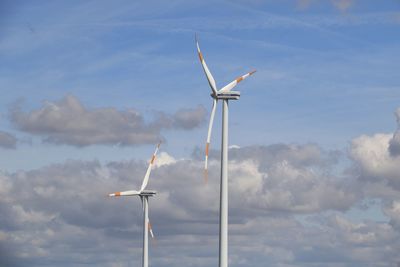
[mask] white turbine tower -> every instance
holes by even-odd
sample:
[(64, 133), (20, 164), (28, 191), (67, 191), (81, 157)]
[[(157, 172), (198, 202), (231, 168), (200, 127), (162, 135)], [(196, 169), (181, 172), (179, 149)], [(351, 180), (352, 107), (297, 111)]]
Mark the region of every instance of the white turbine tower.
[(222, 122), (222, 132), (221, 155), (221, 169), (220, 192), (220, 214), (219, 245), (219, 267), (228, 267), (228, 167), (228, 100), (238, 100), (240, 97), (240, 92), (232, 90), (237, 84), (251, 75), (255, 72), (255, 70), (237, 78), (217, 91), (216, 83), (207, 65), (201, 52), (196, 36), (196, 42), (198, 55), (212, 91), (211, 96), (213, 99), (213, 103), (209, 125), (205, 153), (205, 178), (207, 182), (207, 170), (209, 148), (212, 129), (218, 99), (223, 101)]
[(155, 151), (151, 159), (146, 173), (143, 180), (141, 187), (139, 191), (134, 190), (118, 192), (113, 193), (109, 194), (110, 197), (129, 196), (139, 196), (141, 200), (143, 209), (143, 250), (142, 263), (142, 267), (148, 267), (148, 231), (154, 239), (154, 236), (149, 219), (148, 212), (148, 198), (155, 195), (157, 191), (150, 190), (146, 190), (146, 186), (147, 186), (152, 168), (158, 151), (160, 146), (160, 142), (157, 146)]

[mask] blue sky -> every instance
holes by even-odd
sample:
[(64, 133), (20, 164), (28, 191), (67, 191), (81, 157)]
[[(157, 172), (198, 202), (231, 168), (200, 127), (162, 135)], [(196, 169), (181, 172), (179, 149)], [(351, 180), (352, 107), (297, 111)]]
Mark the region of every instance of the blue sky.
[[(375, 236), (399, 236), (400, 212), (397, 154), (391, 152), (399, 141), (395, 113), (400, 101), (398, 79), (400, 51), (400, 2), (393, 0), (379, 1), (341, 0), (236, 1), (63, 1), (2, 1), (0, 7), (0, 163), (4, 187), (0, 194), (8, 194), (27, 179), (46, 187), (58, 190), (74, 190), (74, 184), (78, 187), (85, 172), (89, 172), (99, 194), (113, 185), (104, 173), (116, 173), (116, 185), (129, 186), (130, 182), (115, 165), (141, 175), (157, 139), (163, 139), (161, 162), (155, 173), (169, 180), (182, 168), (191, 172), (188, 181), (201, 181), (202, 156), (211, 106), (210, 90), (197, 58), (194, 37), (197, 32), (203, 53), (219, 87), (255, 68), (257, 73), (239, 85), (241, 100), (230, 104), (230, 144), (238, 146), (231, 162), (233, 177), (230, 187), (235, 194), (259, 194), (266, 202), (260, 206), (249, 197), (247, 204), (233, 212), (233, 217), (246, 214), (250, 221), (234, 224), (240, 242), (232, 243), (232, 266), (256, 266), (246, 256), (246, 229), (256, 221), (268, 228), (272, 214), (289, 222), (294, 232), (329, 234), (343, 237), (325, 251), (310, 252), (305, 249), (325, 241), (304, 238), (292, 243), (280, 235), (276, 244), (267, 240), (273, 233), (266, 231), (253, 256), (274, 266), (324, 266), (392, 266), (400, 260), (393, 252), (400, 243), (387, 239), (370, 241), (368, 249), (384, 244), (389, 248), (385, 259), (360, 250), (361, 244), (345, 238), (353, 234), (361, 240), (365, 232)], [(191, 207), (190, 193), (177, 197), (188, 205), (174, 203), (174, 198), (166, 197), (169, 207), (179, 209), (177, 220), (160, 212), (166, 207), (156, 204), (154, 217), (167, 222), (160, 230), (162, 249), (169, 239), (186, 244), (180, 255), (189, 266), (215, 266), (216, 254), (205, 247), (202, 255), (193, 256), (199, 248), (190, 240), (198, 238), (207, 225), (217, 225), (217, 221), (203, 223), (199, 214), (215, 215), (215, 210), (207, 214), (207, 206), (199, 208), (200, 213), (189, 218)], [(110, 238), (110, 232), (131, 230), (139, 239), (140, 231), (131, 229), (128, 216), (124, 224), (107, 226), (108, 219), (104, 219), (102, 226), (90, 227), (77, 210), (72, 224), (68, 217), (73, 211), (56, 213), (45, 205), (28, 206), (16, 198), (6, 199), (2, 211), (17, 221), (31, 218), (36, 224), (41, 217), (58, 218), (67, 237), (70, 230), (81, 231), (87, 226), (95, 238)], [(101, 265), (93, 260), (107, 247), (93, 247), (93, 257), (86, 258), (70, 244), (68, 250), (82, 260), (78, 263), (66, 258), (56, 258), (59, 254), (49, 248), (50, 237), (41, 241), (42, 247), (23, 256), (9, 253), (10, 262), (24, 266), (26, 259), (40, 266), (50, 262), (52, 266)], [(0, 220), (0, 247), (22, 233), (32, 236), (31, 244), (38, 244), (33, 229), (22, 223), (18, 231), (7, 228), (7, 222)], [(211, 170), (218, 176), (218, 149), (220, 145), (220, 106), (213, 131)], [(178, 256), (166, 248), (172, 254), (154, 253), (155, 262), (162, 266), (179, 266), (168, 257)], [(187, 229), (187, 236), (179, 235), (174, 228), (179, 219), (198, 223), (196, 229), (183, 224), (180, 229)], [(141, 255), (125, 249), (119, 266), (126, 266)], [(326, 194), (337, 192), (341, 197), (324, 199), (321, 193), (305, 187), (311, 181)], [(254, 186), (263, 184), (261, 192), (247, 187), (241, 179), (250, 179)], [(78, 179), (70, 185), (55, 183), (54, 179)], [(171, 185), (160, 183), (158, 190), (173, 193)], [(211, 194), (219, 184), (214, 180), (205, 190)], [(28, 203), (37, 201), (37, 191), (25, 199)], [(16, 242), (12, 244), (19, 251), (31, 248)], [(111, 251), (121, 251), (115, 236)], [(338, 255), (339, 260), (323, 256), (327, 252)], [(110, 256), (104, 256), (104, 266), (111, 266)], [(127, 247), (141, 248), (136, 239), (135, 244), (126, 243)], [(273, 179), (281, 173), (285, 182)], [(54, 230), (46, 220), (47, 231)], [(254, 215), (254, 210), (261, 210), (262, 215)], [(87, 209), (94, 212), (94, 206), (89, 205)], [(285, 232), (277, 226), (276, 233)], [(133, 221), (137, 228), (141, 220)], [(31, 215), (21, 215), (20, 210)], [(335, 249), (341, 246), (349, 250)], [(202, 187), (194, 182), (193, 187)]]
[[(194, 53), (193, 36), (198, 33), (207, 60), (220, 86), (253, 68), (258, 69), (257, 78), (247, 80), (240, 103), (235, 103), (232, 112), (232, 142), (239, 145), (266, 144), (281, 142), (316, 142), (332, 148), (343, 148), (350, 139), (361, 134), (393, 130), (396, 126), (390, 114), (396, 109), (399, 96), (396, 92), (398, 44), (398, 1), (387, 1), (377, 4), (366, 1), (351, 3), (347, 9), (341, 10), (328, 1), (284, 1), (278, 4), (271, 1), (200, 3), (183, 1), (170, 3), (154, 2), (145, 5), (131, 1), (114, 3), (62, 2), (46, 3), (48, 4), (4, 2), (3, 6), (2, 53), (3, 61), (1, 87), (4, 92), (1, 100), (3, 129), (13, 130), (6, 118), (9, 107), (18, 99), (23, 98), (27, 109), (39, 106), (44, 101), (55, 101), (70, 93), (77, 97), (88, 107), (115, 107), (119, 109), (136, 108), (150, 117), (153, 110), (170, 111), (200, 104), (209, 109), (211, 103)], [(174, 141), (174, 137), (184, 138), (188, 134), (166, 133), (173, 152), (185, 155), (194, 146), (203, 144), (201, 138), (207, 125), (203, 123), (202, 130), (189, 133), (199, 138), (188, 138), (184, 144)], [(44, 149), (40, 143), (24, 149)], [(5, 163), (15, 169), (17, 165), (5, 159)], [(109, 151), (111, 160), (119, 151)], [(13, 161), (21, 155), (14, 155)], [(238, 138), (245, 134), (247, 138)], [(67, 152), (68, 157), (75, 156)]]

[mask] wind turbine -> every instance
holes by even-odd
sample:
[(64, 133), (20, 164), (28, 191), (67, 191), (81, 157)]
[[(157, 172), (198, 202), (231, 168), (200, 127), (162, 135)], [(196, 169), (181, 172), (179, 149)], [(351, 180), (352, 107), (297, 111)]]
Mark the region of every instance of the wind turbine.
[(221, 169), (220, 192), (220, 201), (219, 250), (219, 267), (228, 267), (228, 100), (238, 100), (240, 97), (240, 91), (231, 91), (236, 85), (248, 77), (255, 73), (255, 70), (237, 78), (223, 87), (219, 90), (217, 90), (217, 85), (208, 67), (200, 50), (199, 44), (196, 35), (196, 42), (198, 54), (201, 63), (205, 74), (212, 91), (211, 96), (213, 100), (211, 115), (209, 123), (205, 154), (205, 168), (204, 170), (206, 182), (207, 181), (208, 169), (208, 155), (212, 129), (218, 99), (223, 101), (222, 122), (222, 132), (221, 155)]
[(142, 204), (143, 212), (143, 250), (142, 263), (142, 267), (148, 267), (148, 231), (154, 239), (154, 236), (149, 219), (148, 212), (148, 198), (154, 196), (156, 193), (156, 191), (150, 190), (145, 190), (148, 183), (153, 164), (156, 158), (156, 155), (160, 146), (160, 142), (156, 148), (154, 154), (153, 154), (148, 167), (142, 183), (141, 187), (139, 191), (133, 190), (118, 192), (113, 193), (109, 194), (109, 197), (130, 196), (139, 196), (141, 200)]

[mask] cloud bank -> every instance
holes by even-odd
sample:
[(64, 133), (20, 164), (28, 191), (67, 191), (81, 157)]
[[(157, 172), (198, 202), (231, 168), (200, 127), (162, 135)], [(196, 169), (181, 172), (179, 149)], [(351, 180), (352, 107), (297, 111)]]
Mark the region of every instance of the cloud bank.
[[(389, 135), (361, 136), (353, 141), (349, 151), (355, 168), (348, 170), (339, 163), (347, 155), (333, 151), (327, 151), (314, 144), (295, 145), (283, 144), (230, 148), (230, 266), (389, 266), (399, 260), (397, 249), (400, 244), (398, 184), (388, 182), (399, 178), (400, 164), (392, 164), (388, 149)], [(139, 188), (147, 163), (143, 161), (129, 161), (102, 163), (95, 161), (68, 161), (61, 164), (54, 164), (35, 170), (0, 174), (0, 246), (3, 255), (0, 263), (4, 265), (23, 266), (56, 265), (62, 261), (62, 266), (126, 266), (139, 265), (141, 260), (141, 234), (142, 216), (139, 198), (106, 198), (108, 192)], [(210, 159), (209, 184), (203, 185), (202, 172), (203, 162), (196, 157), (187, 159), (176, 159), (171, 155), (161, 152), (149, 184), (149, 189), (156, 189), (159, 193), (150, 200), (150, 216), (157, 239), (157, 244), (151, 244), (151, 264), (157, 266), (215, 266), (218, 260), (219, 161), (214, 150)], [(345, 212), (367, 197), (378, 197), (383, 200), (382, 208), (389, 221), (379, 222), (369, 221), (355, 222), (344, 216)], [(380, 162), (377, 168), (371, 168), (370, 163), (376, 161), (375, 154)], [(394, 169), (397, 176), (392, 176)]]

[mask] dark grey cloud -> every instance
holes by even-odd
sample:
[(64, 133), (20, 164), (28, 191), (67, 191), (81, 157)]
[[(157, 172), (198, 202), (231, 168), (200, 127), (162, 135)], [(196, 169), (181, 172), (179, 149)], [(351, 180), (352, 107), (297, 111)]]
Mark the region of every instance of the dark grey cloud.
[(179, 110), (174, 114), (172, 118), (173, 118), (174, 126), (178, 128), (187, 129), (192, 129), (196, 127), (205, 121), (205, 117), (207, 113), (206, 109), (202, 106), (200, 104), (197, 108), (193, 109), (183, 109)]
[[(388, 266), (388, 260), (395, 263), (397, 255), (396, 249), (399, 245), (398, 202), (386, 205), (385, 212), (392, 218), (390, 222), (352, 222), (341, 213), (353, 206), (364, 197), (361, 193), (364, 182), (356, 177), (341, 177), (339, 158), (345, 155), (324, 150), (314, 144), (298, 145), (281, 145), (247, 147), (231, 149), (230, 174), (230, 256), (231, 266), (344, 266)], [(109, 198), (105, 196), (110, 192), (139, 188), (148, 163), (141, 161), (127, 161), (103, 163), (96, 161), (69, 161), (59, 164), (54, 164), (30, 171), (20, 171), (10, 174), (0, 173), (0, 248), (7, 244), (11, 251), (3, 250), (10, 262), (24, 266), (129, 266), (140, 263), (142, 213), (139, 198)], [(219, 179), (219, 161), (211, 157), (208, 184), (204, 186), (202, 175), (203, 162), (195, 158), (178, 160), (164, 152), (160, 152), (149, 185), (149, 189), (156, 189), (158, 194), (150, 200), (150, 216), (157, 239), (156, 244), (151, 243), (151, 264), (158, 266), (209, 266), (217, 264), (218, 241)]]
[(11, 122), (20, 130), (35, 135), (41, 136), (45, 142), (78, 146), (86, 146), (96, 144), (128, 145), (153, 144), (164, 138), (162, 137), (161, 130), (178, 129), (190, 130), (200, 125), (204, 120), (206, 114), (205, 109), (201, 106), (194, 109), (186, 109), (178, 110), (174, 115), (169, 115), (162, 112), (158, 112), (156, 118), (150, 122), (146, 122), (142, 114), (136, 110), (132, 109), (124, 111), (120, 111), (114, 108), (86, 108), (75, 96), (68, 95), (59, 101), (54, 103), (46, 102), (40, 108), (27, 112), (22, 111), (21, 107), (15, 106), (11, 111)]
[(9, 133), (1, 131), (0, 132), (0, 147), (5, 148), (11, 149), (15, 149), (16, 148), (17, 138), (13, 135)]

